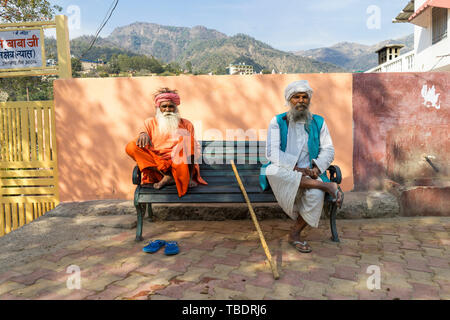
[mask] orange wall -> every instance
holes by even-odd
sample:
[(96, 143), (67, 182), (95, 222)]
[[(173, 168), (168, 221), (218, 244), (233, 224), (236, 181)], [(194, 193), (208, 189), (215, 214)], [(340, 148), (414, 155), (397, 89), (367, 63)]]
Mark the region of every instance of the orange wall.
[[(198, 139), (226, 139), (226, 129), (243, 129), (266, 130), (270, 120), (276, 114), (287, 111), (284, 105), (284, 88), (294, 80), (307, 79), (314, 91), (311, 107), (311, 111), (324, 117), (330, 130), (336, 151), (334, 163), (340, 166), (343, 173), (343, 190), (348, 191), (353, 188), (352, 163), (353, 146), (352, 127), (352, 74), (300, 74), (276, 75), (146, 77), (124, 78), (102, 78), (55, 80), (54, 85), (60, 197), (61, 201), (81, 201), (97, 199), (132, 199), (134, 190), (131, 180), (131, 173), (134, 163), (125, 153), (125, 145), (136, 136), (146, 117), (153, 116), (155, 110), (152, 100), (152, 93), (158, 88), (164, 86), (177, 89), (181, 97), (180, 114), (194, 123)], [(216, 129), (216, 136), (206, 135), (212, 129)], [(262, 134), (257, 139), (266, 140), (266, 135)]]

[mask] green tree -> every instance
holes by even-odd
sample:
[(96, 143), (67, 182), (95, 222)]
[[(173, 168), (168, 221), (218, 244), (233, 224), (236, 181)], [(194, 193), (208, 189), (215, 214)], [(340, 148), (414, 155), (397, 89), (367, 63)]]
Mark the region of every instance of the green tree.
[(117, 57), (117, 63), (119, 68), (121, 72), (127, 72), (131, 70), (131, 64), (130, 57), (124, 54), (119, 54)]
[(29, 99), (30, 101), (39, 100), (53, 100), (53, 78), (41, 77), (17, 77), (15, 78), (0, 78), (0, 88), (4, 91), (9, 95), (8, 101), (26, 101)]
[(62, 10), (61, 6), (53, 5), (49, 1), (45, 0), (0, 0), (0, 21), (5, 22), (21, 22), (28, 21), (47, 20), (51, 20), (56, 12)]
[(225, 67), (218, 66), (213, 72), (213, 74), (218, 75), (225, 75), (229, 73)]
[(76, 58), (71, 58), (72, 70), (72, 77), (77, 77), (78, 73), (78, 72), (82, 71), (82, 65), (80, 59)]
[(150, 60), (149, 69), (151, 72), (155, 73), (159, 73), (164, 72), (164, 69), (160, 61), (152, 57)]
[(121, 70), (120, 69), (118, 61), (117, 55), (113, 55), (110, 60), (108, 64), (109, 72), (113, 74), (119, 74)]
[(187, 61), (186, 64), (186, 68), (190, 74), (191, 72), (192, 74), (192, 63), (191, 61)]
[(173, 73), (168, 71), (164, 71), (163, 73), (159, 74), (159, 76), (172, 76), (177, 75)]
[(171, 62), (165, 66), (165, 71), (166, 71), (173, 74), (179, 75), (181, 72), (181, 67), (178, 63), (174, 62)]
[(165, 71), (160, 61), (154, 58), (143, 55), (137, 56), (129, 56), (125, 54), (119, 54), (119, 55), (112, 57), (110, 61), (111, 70), (118, 71), (111, 73), (127, 72), (134, 71), (144, 73), (160, 73)]

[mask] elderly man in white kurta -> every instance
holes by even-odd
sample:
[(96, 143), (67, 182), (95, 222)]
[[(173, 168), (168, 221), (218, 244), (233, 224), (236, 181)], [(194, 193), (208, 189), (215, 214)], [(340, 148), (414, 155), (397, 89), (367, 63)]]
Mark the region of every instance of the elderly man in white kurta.
[(268, 181), (279, 204), (286, 214), (296, 222), (289, 236), (289, 242), (300, 252), (311, 252), (311, 248), (307, 242), (300, 239), (301, 231), (308, 225), (317, 228), (320, 218), (324, 201), (325, 192), (330, 193), (340, 208), (343, 198), (343, 194), (336, 183), (330, 181), (326, 175), (326, 171), (334, 159), (334, 149), (331, 137), (326, 124), (322, 117), (310, 113), (309, 109), (313, 91), (306, 80), (300, 80), (289, 84), (285, 91), (286, 105), (291, 108), (288, 112), (275, 116), (269, 124), (266, 148), (266, 157), (270, 161), (268, 165), (263, 166), (261, 180), (261, 187), (266, 190)]

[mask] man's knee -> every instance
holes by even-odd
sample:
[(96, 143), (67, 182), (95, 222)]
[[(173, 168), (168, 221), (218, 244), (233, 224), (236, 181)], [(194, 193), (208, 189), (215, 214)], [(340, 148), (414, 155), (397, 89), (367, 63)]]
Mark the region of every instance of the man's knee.
[(129, 142), (126, 146), (126, 150), (125, 148), (126, 153), (130, 156), (133, 156), (138, 147), (136, 144), (136, 141), (132, 140), (134, 141)]
[(305, 195), (310, 199), (315, 201), (319, 200), (323, 200), (324, 198), (324, 194), (325, 194), (322, 190), (318, 189), (306, 189), (305, 191)]

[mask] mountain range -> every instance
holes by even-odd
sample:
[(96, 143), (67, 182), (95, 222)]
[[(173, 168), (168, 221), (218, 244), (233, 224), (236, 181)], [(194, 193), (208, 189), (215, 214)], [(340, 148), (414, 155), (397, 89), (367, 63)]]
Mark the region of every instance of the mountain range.
[[(152, 56), (166, 63), (177, 62), (184, 68), (189, 61), (194, 72), (203, 73), (209, 72), (226, 73), (226, 68), (231, 63), (245, 63), (253, 66), (256, 73), (264, 70), (288, 73), (345, 72), (345, 69), (330, 63), (320, 61), (276, 49), (245, 34), (237, 34), (233, 36), (229, 36), (214, 30), (199, 25), (192, 28), (167, 26), (150, 23), (137, 22), (129, 25), (117, 28), (107, 37), (97, 39), (95, 47), (120, 49), (131, 53)], [(91, 35), (72, 39), (71, 44), (72, 54), (77, 57), (81, 56), (82, 51), (92, 39)]]
[(407, 36), (393, 40), (386, 40), (373, 45), (365, 45), (357, 43), (345, 42), (341, 42), (334, 45), (333, 46), (294, 52), (297, 55), (311, 58), (320, 61), (334, 64), (353, 72), (358, 71), (366, 71), (378, 65), (378, 57), (375, 51), (388, 44), (402, 44), (406, 46), (401, 49), (401, 54), (413, 50), (414, 46), (414, 35), (411, 34)]
[[(293, 52), (282, 51), (274, 48), (245, 34), (237, 34), (233, 36), (228, 36), (218, 31), (201, 26), (197, 26), (190, 28), (184, 27), (165, 26), (153, 23), (138, 22), (125, 26), (116, 28), (110, 35), (104, 38), (98, 38), (94, 46), (83, 58), (96, 59), (100, 56), (107, 59), (113, 54), (125, 53), (129, 55), (143, 55), (152, 56), (165, 63), (176, 62), (183, 68), (188, 64), (192, 64), (192, 71), (198, 73), (205, 73), (212, 72), (218, 74), (223, 74), (227, 73), (226, 69), (229, 64), (242, 63), (253, 65), (255, 72), (276, 70), (276, 72), (291, 73), (348, 72), (369, 69), (377, 64), (377, 56), (374, 51), (383, 44), (392, 43), (401, 43), (406, 45), (402, 52), (409, 50), (413, 45), (413, 35), (395, 40), (389, 40), (370, 46), (354, 43), (342, 42), (327, 48), (322, 48)], [(86, 50), (93, 38), (92, 36), (83, 36), (71, 40), (71, 52), (76, 57), (80, 57)]]

